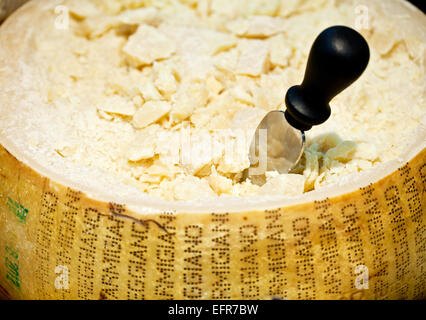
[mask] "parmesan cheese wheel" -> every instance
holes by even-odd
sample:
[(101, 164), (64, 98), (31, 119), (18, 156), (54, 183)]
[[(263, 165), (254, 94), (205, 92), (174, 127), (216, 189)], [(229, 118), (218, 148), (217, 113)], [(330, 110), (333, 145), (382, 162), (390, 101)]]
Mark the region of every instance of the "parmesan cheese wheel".
[[(57, 0), (31, 1), (10, 17), (0, 29), (0, 191), (0, 297), (15, 299), (380, 299), (426, 299), (426, 186), (426, 119), (406, 119), (418, 125), (408, 138), (399, 155), (354, 174), (339, 176), (337, 181), (302, 194), (276, 195), (273, 191), (280, 186), (288, 187), (287, 180), (273, 175), (264, 192), (248, 197), (209, 197), (211, 185), (216, 192), (225, 192), (232, 187), (230, 180), (214, 169), (203, 185), (196, 186), (206, 199), (168, 200), (148, 195), (126, 184), (114, 183), (104, 170), (62, 160), (51, 155), (49, 144), (58, 141), (41, 141), (46, 136), (36, 130), (51, 130), (50, 139), (61, 141), (67, 116), (74, 117), (67, 110), (83, 104), (75, 98), (54, 107), (49, 118), (44, 111), (49, 97), (63, 94), (69, 89), (65, 81), (52, 90), (46, 70), (30, 63), (51, 54), (39, 37), (52, 27), (51, 38), (63, 45), (60, 30), (67, 27), (67, 19), (58, 19)], [(224, 25), (238, 37), (248, 37), (242, 43), (246, 46), (248, 39), (269, 38), (278, 52), (262, 54), (262, 60), (251, 65), (228, 57), (221, 62), (221, 67), (234, 66), (242, 81), (248, 81), (270, 67), (268, 61), (284, 68), (291, 53), (281, 52), (283, 34), (295, 32), (275, 23), (307, 11), (322, 10), (304, 2), (269, 1), (267, 6), (261, 1), (250, 1), (251, 6), (243, 6), (237, 1), (215, 1), (197, 3), (197, 15), (226, 22), (229, 17), (234, 22)], [(155, 97), (171, 100), (180, 84), (169, 80), (172, 71), (158, 67), (157, 61), (182, 50), (179, 43), (172, 45), (152, 27), (142, 30), (154, 36), (151, 43), (159, 43), (163, 49), (129, 61), (129, 66), (139, 68), (141, 64), (151, 63), (158, 69), (161, 86), (149, 82), (141, 85), (142, 99), (129, 109), (124, 96), (98, 101), (96, 109), (104, 121), (141, 114), (132, 120), (141, 130), (147, 130), (147, 121), (161, 123), (161, 117), (169, 111), (181, 122), (192, 108), (176, 108)], [(75, 0), (62, 3), (72, 14), (68, 28), (90, 16), (97, 16), (85, 24), (87, 39), (100, 37), (108, 29), (115, 28), (129, 38), (130, 46), (115, 42), (129, 55), (142, 51), (127, 33), (139, 36), (133, 26), (140, 24), (153, 25), (166, 34), (166, 27), (162, 28), (152, 7), (141, 7), (151, 1), (91, 1), (93, 7)], [(398, 20), (398, 28), (386, 35), (376, 30), (363, 30), (380, 57), (384, 57), (401, 45), (416, 64), (414, 79), (424, 79), (425, 17), (418, 10), (402, 1), (370, 1), (367, 8), (373, 22), (381, 17)], [(331, 144), (324, 158), (325, 165), (330, 166), (356, 152), (367, 160), (373, 152), (367, 147), (354, 151), (351, 142), (336, 146), (327, 135), (321, 145)], [(215, 42), (199, 49), (216, 55), (233, 45), (231, 39), (214, 34)], [(424, 110), (424, 105), (408, 105), (404, 99), (409, 94), (396, 86), (401, 92), (388, 93), (398, 99), (400, 110)], [(149, 148), (130, 152), (132, 159), (144, 161), (155, 151)], [(338, 10), (354, 12), (354, 24), (360, 8), (357, 1), (348, 1)], [(237, 86), (230, 94), (250, 106), (250, 98)], [(79, 65), (64, 65), (63, 74), (71, 70), (73, 82), (79, 78)], [(215, 93), (223, 90), (217, 79), (209, 81)], [(193, 183), (203, 178), (187, 176), (181, 186)], [(318, 1), (316, 5), (334, 7), (336, 2)], [(207, 101), (201, 91), (193, 91), (199, 101)], [(408, 86), (413, 91), (424, 92), (424, 87)], [(134, 15), (124, 9), (144, 10)], [(154, 108), (160, 108), (162, 116), (153, 114)], [(296, 55), (290, 59), (303, 62), (303, 58)], [(139, 132), (143, 136), (152, 134), (149, 130)], [(97, 83), (86, 92), (98, 90)], [(69, 54), (84, 57), (82, 51)], [(301, 16), (299, 28), (306, 27)], [(108, 19), (121, 12), (118, 19)], [(326, 13), (339, 15), (334, 9)], [(87, 131), (93, 123), (86, 121)], [(58, 45), (53, 50), (66, 50)], [(103, 45), (113, 42), (111, 37)], [(99, 5), (104, 13), (99, 15)], [(148, 117), (141, 110), (149, 111)], [(248, 54), (244, 59), (254, 58)]]

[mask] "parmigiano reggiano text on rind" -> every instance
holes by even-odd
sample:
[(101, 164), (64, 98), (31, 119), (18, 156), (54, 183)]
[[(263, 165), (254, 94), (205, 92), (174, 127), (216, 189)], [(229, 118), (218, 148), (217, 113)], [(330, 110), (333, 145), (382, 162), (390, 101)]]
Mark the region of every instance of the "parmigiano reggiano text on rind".
[[(425, 224), (426, 149), (422, 151), (410, 161), (388, 176), (354, 192), (323, 200), (269, 210), (214, 213), (178, 213), (140, 214), (127, 209), (125, 205), (95, 201), (81, 192), (55, 182), (39, 174), (18, 160), (5, 149), (0, 148), (0, 228), (5, 231), (0, 234), (0, 272), (0, 292), (5, 298), (20, 299), (270, 299), (274, 297), (287, 299), (426, 299)], [(366, 276), (369, 282), (364, 283), (357, 278)]]

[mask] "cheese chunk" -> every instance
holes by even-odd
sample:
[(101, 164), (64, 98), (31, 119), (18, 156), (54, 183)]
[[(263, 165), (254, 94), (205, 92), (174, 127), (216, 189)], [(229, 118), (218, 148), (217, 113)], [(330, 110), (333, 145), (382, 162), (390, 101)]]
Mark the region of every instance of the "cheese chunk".
[(291, 57), (292, 53), (292, 48), (291, 46), (286, 39), (283, 34), (280, 34), (271, 38), (270, 39), (270, 61), (273, 65), (282, 66), (284, 67), (288, 65), (290, 57)]
[(246, 19), (239, 19), (231, 22), (227, 24), (227, 29), (236, 35), (240, 36), (249, 37), (261, 37), (259, 38), (268, 37), (277, 34), (277, 33), (285, 31), (285, 26), (282, 19), (266, 16), (253, 16)]
[(173, 193), (174, 198), (179, 200), (202, 199), (214, 197), (216, 196), (207, 181), (196, 177), (190, 176), (180, 176), (171, 183), (170, 184), (170, 188)]
[(132, 116), (136, 113), (136, 108), (133, 102), (127, 99), (123, 98), (119, 96), (115, 96), (105, 99), (102, 103), (98, 104), (97, 109), (105, 112), (127, 116)]
[(168, 58), (176, 51), (176, 47), (172, 39), (167, 37), (156, 29), (147, 25), (140, 25), (136, 33), (132, 35), (124, 47), (123, 51), (128, 59), (129, 63), (136, 67), (152, 64), (155, 61), (162, 59)]
[(128, 147), (127, 153), (126, 155), (128, 160), (134, 162), (138, 161), (152, 158), (155, 154), (156, 142), (157, 141), (160, 129), (160, 126), (156, 125), (152, 125), (142, 130), (135, 133), (135, 137), (132, 143)]
[(280, 174), (271, 178), (260, 188), (259, 193), (260, 194), (282, 195), (293, 196), (299, 195), (303, 193), (306, 179), (303, 175), (293, 174)]
[(268, 61), (269, 47), (264, 43), (260, 40), (244, 40), (239, 43), (237, 48), (240, 53), (235, 71), (239, 74), (244, 75), (258, 76), (266, 71), (268, 66), (267, 65)]
[(139, 86), (139, 89), (145, 101), (154, 100), (160, 100), (162, 99), (162, 95), (160, 94), (155, 86), (152, 82), (148, 81)]
[(218, 195), (223, 194), (232, 194), (233, 188), (233, 184), (232, 180), (221, 175), (217, 172), (215, 167), (213, 167), (212, 170), (211, 174), (207, 177), (207, 180), (210, 186)]
[(168, 114), (171, 109), (171, 105), (167, 102), (163, 101), (147, 101), (142, 107), (142, 108), (137, 111), (134, 116), (132, 122), (134, 127), (138, 129), (142, 129), (155, 122), (167, 114)]

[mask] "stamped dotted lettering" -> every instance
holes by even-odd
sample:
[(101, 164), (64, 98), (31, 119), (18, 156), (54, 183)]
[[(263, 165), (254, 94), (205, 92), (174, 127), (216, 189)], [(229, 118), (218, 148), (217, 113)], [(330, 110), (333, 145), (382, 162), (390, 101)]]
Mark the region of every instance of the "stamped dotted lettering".
[(324, 272), (323, 279), (327, 294), (342, 294), (341, 290), (342, 282), (340, 266), (338, 261), (339, 257), (339, 250), (335, 228), (335, 225), (333, 215), (329, 210), (330, 206), (329, 200), (327, 199), (323, 201), (315, 201), (315, 209), (318, 213), (317, 217), (321, 224), (319, 227), (321, 255), (322, 259), (326, 262), (327, 266)]
[[(70, 266), (72, 262), (72, 253), (73, 249), (76, 230), (76, 215), (78, 214), (79, 206), (78, 204), (81, 196), (80, 192), (75, 191), (71, 189), (68, 189), (64, 201), (64, 209), (62, 213), (62, 219), (60, 219), (58, 228), (59, 230), (58, 235), (56, 240), (59, 244), (58, 248), (59, 248), (57, 255), (56, 266)], [(63, 289), (59, 291), (61, 291), (63, 298), (65, 298), (65, 295), (68, 289)]]
[(101, 214), (97, 209), (91, 208), (87, 208), (84, 210), (83, 221), (83, 229), (80, 235), (80, 242), (78, 260), (78, 276), (77, 280), (78, 286), (78, 298), (87, 300), (94, 295), (94, 282), (96, 259), (96, 252), (98, 237), (98, 232)]
[(240, 260), (241, 264), (240, 273), (240, 277), (242, 285), (241, 290), (241, 294), (243, 298), (249, 298), (254, 299), (259, 298), (260, 291), (259, 284), (259, 264), (258, 262), (259, 250), (256, 245), (258, 241), (258, 231), (256, 225), (249, 224), (239, 227), (239, 232), (240, 252), (242, 256)]
[(361, 235), (361, 227), (359, 226), (360, 218), (358, 210), (356, 204), (350, 203), (341, 208), (341, 213), (345, 227), (344, 229), (346, 246), (346, 253), (348, 261), (350, 264), (349, 271), (352, 275), (350, 282), (353, 289), (355, 288), (354, 281), (351, 280), (358, 275), (354, 272), (356, 266), (365, 265), (365, 259), (364, 246)]
[(127, 298), (133, 300), (140, 300), (145, 299), (145, 291), (146, 269), (148, 249), (146, 242), (148, 235), (149, 226), (135, 222), (132, 222), (130, 236), (131, 239), (130, 244), (130, 249), (129, 254), (130, 258), (128, 264), (128, 271), (129, 279), (127, 283), (128, 292), (127, 293)]
[(212, 290), (213, 299), (230, 299), (231, 285), (229, 278), (230, 272), (230, 228), (226, 225), (229, 221), (229, 217), (228, 213), (212, 213), (212, 228), (213, 236), (212, 240), (211, 263), (212, 272), (214, 280)]
[[(108, 299), (118, 299), (119, 285), (119, 275), (120, 277), (119, 269), (122, 246), (122, 238), (123, 240), (122, 230), (124, 226), (124, 221), (111, 215), (105, 219), (106, 227), (106, 232), (104, 240), (103, 253), (103, 257), (102, 264), (103, 262), (102, 275), (102, 290), (107, 300)], [(110, 204), (110, 211), (113, 215), (117, 213), (121, 214), (125, 211), (122, 205)]]
[(299, 300), (311, 300), (316, 298), (316, 287), (314, 262), (312, 247), (312, 241), (308, 239), (311, 233), (310, 228), (310, 222), (308, 218), (304, 217), (296, 218), (292, 223), (293, 234), (295, 241), (295, 246), (296, 250), (295, 254), (297, 285), (297, 296)]
[(185, 285), (183, 289), (183, 297), (190, 299), (198, 299), (202, 297), (202, 289), (203, 279), (201, 257), (202, 259), (202, 250), (201, 245), (203, 241), (203, 230), (201, 226), (197, 225), (190, 225), (184, 227), (184, 239), (185, 247), (183, 256), (184, 266), (183, 281)]
[(403, 190), (407, 196), (407, 200), (406, 200), (412, 221), (415, 223), (421, 223), (423, 211), (422, 207), (422, 203), (420, 198), (420, 194), (416, 184), (415, 177), (411, 174), (411, 169), (407, 164), (405, 166), (399, 169), (400, 176), (403, 178)]
[(398, 188), (395, 185), (388, 188), (384, 191), (384, 194), (388, 208), (388, 214), (391, 218), (392, 239), (394, 244), (394, 255), (396, 271), (396, 279), (399, 281), (403, 280), (405, 276), (409, 273), (410, 257), (408, 242), (408, 235), (406, 227), (406, 222), (403, 216), (403, 209), (401, 205), (401, 201)]
[(160, 277), (155, 280), (155, 295), (160, 299), (173, 299), (174, 295), (173, 288), (174, 290), (174, 278), (173, 278), (175, 270), (175, 229), (174, 222), (176, 218), (173, 214), (169, 213), (159, 215), (160, 223), (167, 232), (161, 230), (158, 236), (159, 242), (156, 247), (156, 255), (155, 259), (156, 263), (156, 270), (160, 273)]
[(287, 298), (287, 290), (285, 289), (287, 285), (286, 276), (285, 277), (287, 267), (286, 258), (286, 249), (284, 235), (284, 226), (278, 222), (281, 215), (280, 210), (271, 210), (266, 212), (266, 216), (265, 217), (267, 221), (266, 232), (266, 237), (268, 240), (267, 249), (268, 269), (273, 276), (269, 281), (269, 296), (279, 296), (283, 298)]
[(368, 218), (367, 220), (368, 224), (368, 233), (370, 236), (370, 241), (372, 248), (372, 258), (374, 271), (370, 271), (375, 277), (374, 286), (373, 290), (376, 297), (377, 298), (385, 297), (389, 290), (389, 283), (385, 280), (389, 273), (389, 264), (385, 259), (388, 253), (385, 247), (385, 239), (382, 213), (379, 209), (379, 203), (377, 198), (374, 193), (375, 191), (374, 186), (370, 185), (364, 188), (361, 188), (361, 194), (363, 198), (363, 204), (368, 208), (364, 211)]
[(35, 251), (36, 255), (36, 269), (35, 273), (39, 283), (38, 289), (40, 297), (43, 297), (47, 287), (52, 285), (49, 281), (49, 277), (51, 273), (51, 266), (50, 261), (51, 253), (51, 245), (53, 240), (54, 216), (57, 210), (58, 200), (58, 196), (51, 192), (44, 192), (42, 196), (42, 201), (41, 210), (39, 216), (39, 224), (36, 239), (36, 247)]

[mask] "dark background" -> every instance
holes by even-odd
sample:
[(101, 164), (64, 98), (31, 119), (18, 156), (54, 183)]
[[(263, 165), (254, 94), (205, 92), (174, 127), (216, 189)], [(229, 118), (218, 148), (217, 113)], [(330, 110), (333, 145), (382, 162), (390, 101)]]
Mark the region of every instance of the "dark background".
[(425, 12), (425, 6), (426, 0), (407, 0), (416, 6), (423, 11), (424, 14)]

